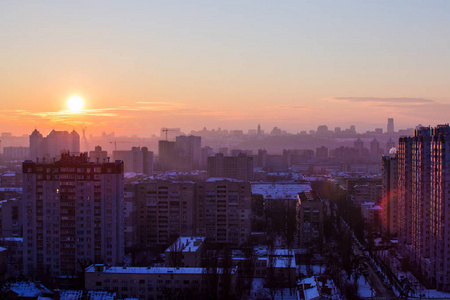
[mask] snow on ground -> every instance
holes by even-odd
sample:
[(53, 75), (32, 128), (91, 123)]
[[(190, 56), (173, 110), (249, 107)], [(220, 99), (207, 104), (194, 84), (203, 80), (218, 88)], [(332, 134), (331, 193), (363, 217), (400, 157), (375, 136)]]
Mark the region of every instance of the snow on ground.
[(319, 266), (321, 265), (311, 265), (310, 264), (309, 269), (307, 265), (300, 265), (297, 270), (297, 275), (299, 271), (302, 274), (307, 276), (312, 275), (320, 275), (324, 273), (326, 267), (324, 266), (326, 265)]
[(372, 292), (372, 290), (368, 282), (364, 276), (360, 276), (358, 280), (358, 295), (364, 298), (366, 298), (374, 296), (374, 295)]
[[(270, 292), (268, 288), (264, 288), (265, 279), (263, 278), (254, 278), (253, 280), (251, 293), (250, 294), (247, 299), (251, 299), (270, 298)], [(274, 298), (275, 299), (292, 300), (297, 299), (296, 296), (296, 289), (292, 287), (292, 295), (290, 295), (289, 290), (288, 288), (281, 290), (277, 290), (276, 294)]]

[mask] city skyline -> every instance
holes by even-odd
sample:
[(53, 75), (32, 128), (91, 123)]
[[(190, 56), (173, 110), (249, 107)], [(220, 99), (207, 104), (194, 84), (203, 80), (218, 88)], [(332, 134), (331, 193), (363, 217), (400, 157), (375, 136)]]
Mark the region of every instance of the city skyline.
[[(417, 1), (362, 3), (358, 1), (343, 1), (339, 6), (330, 1), (315, 3), (252, 3), (226, 2), (162, 3), (137, 1), (132, 3), (83, 2), (71, 3), (0, 3), (0, 45), (1, 49), (0, 124), (4, 131), (22, 135), (37, 127), (43, 131), (80, 129), (84, 125), (95, 135), (113, 129), (117, 134), (147, 136), (158, 134), (161, 127), (179, 127), (194, 131), (203, 128), (253, 128), (260, 122), (264, 128), (278, 127), (294, 133), (328, 124), (329, 128), (356, 126), (359, 131), (385, 127), (386, 118), (395, 118), (397, 128), (410, 128), (420, 123), (433, 126), (447, 122), (450, 106), (448, 82), (450, 61), (446, 54), (450, 42), (440, 37), (448, 35), (450, 26), (445, 14), (450, 4), (444, 1), (434, 1), (430, 4)], [(86, 106), (79, 112), (67, 109), (67, 100), (75, 94), (84, 99)]]

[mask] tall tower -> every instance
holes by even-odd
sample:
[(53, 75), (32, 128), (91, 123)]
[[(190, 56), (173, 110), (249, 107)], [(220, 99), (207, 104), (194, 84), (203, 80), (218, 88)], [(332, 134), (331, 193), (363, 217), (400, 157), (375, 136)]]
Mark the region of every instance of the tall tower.
[(123, 165), (121, 161), (102, 163), (90, 162), (86, 154), (74, 155), (63, 153), (60, 160), (50, 163), (43, 161), (39, 163), (28, 161), (23, 162), (23, 211), (24, 223), (23, 227), (24, 239), (24, 274), (40, 277), (73, 276), (82, 271), (82, 265), (100, 262), (114, 265), (122, 262), (124, 253), (123, 228), (123, 189), (124, 185), (123, 170)]
[(398, 195), (398, 158), (394, 151), (390, 155), (386, 155), (382, 157), (382, 225), (382, 229), (384, 234), (388, 237), (397, 236), (398, 224), (397, 218), (398, 216), (398, 203), (397, 199)]
[(392, 118), (388, 118), (387, 131), (387, 133), (394, 133), (394, 119)]

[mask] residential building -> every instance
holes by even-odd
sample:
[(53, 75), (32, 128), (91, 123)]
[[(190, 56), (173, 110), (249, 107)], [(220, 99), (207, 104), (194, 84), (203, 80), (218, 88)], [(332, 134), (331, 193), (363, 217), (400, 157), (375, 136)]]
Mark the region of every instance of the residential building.
[(395, 153), (389, 155), (391, 156), (386, 155), (382, 157), (382, 199), (381, 203), (382, 211), (381, 222), (382, 220), (382, 232), (385, 236), (390, 237), (397, 236), (398, 228), (398, 159)]
[(45, 138), (41, 133), (35, 129), (30, 136), (30, 159), (35, 160), (39, 159), (43, 160), (47, 159), (48, 163), (53, 159), (57, 159), (61, 157), (61, 152), (68, 152), (74, 154), (79, 154), (80, 150), (80, 138), (79, 134), (75, 131), (70, 132), (66, 131), (58, 131), (52, 130)]
[(23, 164), (23, 190), (24, 274), (40, 277), (47, 276), (74, 276), (78, 271), (82, 271), (82, 264), (102, 261), (109, 264), (122, 264), (124, 254), (123, 191), (123, 162), (119, 161), (103, 163), (90, 162), (86, 153), (75, 155), (63, 153), (60, 160), (51, 163), (26, 161)]
[(298, 222), (299, 246), (302, 247), (312, 247), (310, 246), (321, 247), (323, 240), (323, 230), (324, 208), (323, 202), (318, 195), (313, 192), (302, 192), (298, 194)]
[(254, 176), (253, 171), (253, 158), (241, 153), (237, 156), (225, 156), (219, 152), (216, 156), (208, 158), (208, 178), (230, 178), (237, 179), (245, 181), (252, 181)]

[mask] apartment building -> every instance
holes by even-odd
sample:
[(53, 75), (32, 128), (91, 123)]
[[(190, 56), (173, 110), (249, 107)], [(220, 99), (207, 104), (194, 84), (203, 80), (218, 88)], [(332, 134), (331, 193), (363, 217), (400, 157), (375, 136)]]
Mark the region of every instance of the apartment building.
[(118, 264), (122, 262), (124, 254), (123, 231), (123, 163), (120, 161), (104, 163), (95, 163), (89, 161), (87, 154), (73, 155), (63, 153), (60, 160), (51, 163), (27, 161), (23, 162), (23, 190), (24, 274), (41, 276), (71, 276), (82, 270), (80, 262), (89, 263), (102, 261), (109, 264)]

